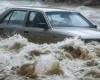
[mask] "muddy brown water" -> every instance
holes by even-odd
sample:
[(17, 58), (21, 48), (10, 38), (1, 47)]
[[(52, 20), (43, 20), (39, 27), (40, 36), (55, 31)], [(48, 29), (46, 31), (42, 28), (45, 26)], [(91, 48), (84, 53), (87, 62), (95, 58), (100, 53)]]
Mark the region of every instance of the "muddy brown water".
[[(80, 40), (68, 39), (65, 40), (61, 42), (49, 44), (37, 44), (29, 42), (28, 40), (20, 35), (15, 34), (14, 36), (5, 39), (1, 38), (0, 39), (0, 80), (99, 80), (100, 78), (100, 43), (94, 42), (93, 42), (86, 44)], [(38, 6), (42, 7), (47, 6), (59, 8), (64, 8), (70, 10), (75, 10), (80, 12), (89, 19), (95, 24), (97, 24), (99, 29), (100, 23), (100, 9), (98, 8), (93, 8), (82, 6), (67, 6), (63, 4), (55, 5), (55, 4), (51, 6), (52, 5), (45, 5), (38, 2), (36, 2), (14, 1), (10, 2), (6, 1), (0, 1), (0, 8), (1, 12), (2, 12), (10, 7), (17, 7), (21, 6), (28, 7), (33, 7), (38, 5)]]

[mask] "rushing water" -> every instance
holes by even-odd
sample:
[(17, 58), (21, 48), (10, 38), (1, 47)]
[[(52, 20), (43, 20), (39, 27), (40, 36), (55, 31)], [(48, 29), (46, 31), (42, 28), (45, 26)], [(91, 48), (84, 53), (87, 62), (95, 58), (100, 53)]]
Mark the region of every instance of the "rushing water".
[[(15, 35), (6, 39), (4, 39), (0, 38), (0, 80), (100, 80), (100, 44), (96, 42), (93, 42), (86, 44), (80, 40), (68, 39), (64, 40), (64, 41), (53, 44), (37, 44), (29, 42), (26, 38), (22, 37), (21, 35), (15, 34)], [(63, 5), (59, 8), (63, 8), (71, 10), (75, 10), (80, 12), (86, 16), (86, 17), (99, 26), (100, 26), (100, 9), (96, 8), (91, 8), (82, 6), (70, 7)], [(45, 5), (38, 2), (34, 2), (26, 1), (28, 2), (22, 1), (0, 1), (0, 9), (1, 13), (10, 7), (20, 7), (20, 6), (28, 7), (41, 6), (39, 7), (52, 6), (50, 5)], [(55, 5), (51, 5), (54, 7), (58, 7), (60, 6)]]

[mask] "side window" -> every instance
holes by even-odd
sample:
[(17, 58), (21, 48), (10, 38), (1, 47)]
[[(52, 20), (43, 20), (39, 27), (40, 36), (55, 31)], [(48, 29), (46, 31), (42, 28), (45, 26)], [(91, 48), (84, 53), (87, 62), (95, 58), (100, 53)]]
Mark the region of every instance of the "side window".
[(30, 12), (29, 15), (27, 23), (28, 28), (29, 27), (33, 27), (46, 28), (48, 27), (45, 19), (42, 13), (38, 12)]
[(8, 23), (11, 16), (13, 12), (10, 12), (4, 19), (2, 22), (2, 23), (7, 24)]
[(8, 16), (4, 19), (2, 23), (12, 24), (21, 25), (24, 23), (24, 20), (27, 12), (25, 11), (12, 11), (12, 12), (8, 14)]

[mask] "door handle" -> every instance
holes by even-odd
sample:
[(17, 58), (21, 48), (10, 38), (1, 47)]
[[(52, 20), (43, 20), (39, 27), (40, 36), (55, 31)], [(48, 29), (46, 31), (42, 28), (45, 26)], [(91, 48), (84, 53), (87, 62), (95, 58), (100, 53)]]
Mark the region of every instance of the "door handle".
[(24, 31), (24, 33), (29, 33), (29, 31)]

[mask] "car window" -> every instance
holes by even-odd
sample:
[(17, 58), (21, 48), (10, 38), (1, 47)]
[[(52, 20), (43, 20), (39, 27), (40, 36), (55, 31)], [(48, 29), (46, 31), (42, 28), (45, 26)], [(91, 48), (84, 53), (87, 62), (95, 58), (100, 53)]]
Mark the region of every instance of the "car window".
[(10, 12), (4, 19), (2, 23), (6, 23), (4, 24), (8, 23), (10, 18), (12, 14), (12, 12)]
[(33, 11), (35, 12), (30, 12), (29, 15), (27, 23), (28, 28), (29, 27), (36, 27), (43, 28), (47, 27), (46, 21), (42, 13), (38, 12)]
[(9, 13), (3, 21), (2, 23), (13, 24), (20, 25), (24, 24), (24, 20), (27, 12), (25, 11), (11, 11), (13, 12)]
[(89, 27), (90, 25), (90, 24), (89, 21), (88, 23), (86, 19), (82, 17), (79, 13), (73, 12), (59, 11), (54, 11), (52, 12), (46, 12), (48, 18), (50, 23), (53, 27)]

